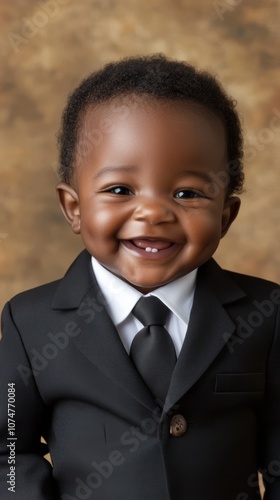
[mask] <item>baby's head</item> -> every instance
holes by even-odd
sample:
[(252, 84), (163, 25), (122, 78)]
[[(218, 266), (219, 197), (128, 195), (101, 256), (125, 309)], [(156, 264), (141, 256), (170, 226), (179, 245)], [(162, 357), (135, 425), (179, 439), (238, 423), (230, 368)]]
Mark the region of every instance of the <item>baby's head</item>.
[(185, 63), (167, 60), (164, 56), (130, 58), (107, 65), (104, 69), (88, 77), (70, 96), (63, 115), (60, 137), (60, 181), (58, 188), (61, 207), (74, 232), (81, 235), (87, 249), (106, 268), (145, 293), (188, 273), (208, 260), (213, 254), (238, 212), (240, 201), (234, 194), (241, 192), (243, 182), (242, 159), (242, 132), (234, 101), (228, 96), (214, 77)]

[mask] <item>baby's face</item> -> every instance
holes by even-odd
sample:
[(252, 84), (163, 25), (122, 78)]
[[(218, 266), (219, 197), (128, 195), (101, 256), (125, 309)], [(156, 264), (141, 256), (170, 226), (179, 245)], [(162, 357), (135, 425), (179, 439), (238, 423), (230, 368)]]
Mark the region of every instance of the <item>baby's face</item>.
[(77, 151), (75, 178), (71, 187), (61, 182), (58, 186), (63, 211), (74, 232), (80, 234), (87, 249), (103, 266), (144, 293), (154, 289), (188, 273), (205, 262), (213, 255), (220, 241), (238, 212), (240, 200), (236, 197), (226, 198), (227, 186), (221, 188), (217, 183), (217, 176), (226, 171), (226, 142), (224, 128), (220, 120), (205, 108), (197, 104), (158, 101), (138, 96), (136, 101), (127, 98), (100, 105), (88, 111), (85, 117)]

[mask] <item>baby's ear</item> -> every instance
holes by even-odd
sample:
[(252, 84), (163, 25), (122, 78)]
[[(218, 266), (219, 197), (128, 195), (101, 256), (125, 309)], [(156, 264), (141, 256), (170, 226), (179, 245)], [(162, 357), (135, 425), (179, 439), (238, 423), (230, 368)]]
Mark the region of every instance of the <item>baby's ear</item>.
[(222, 216), (221, 231), (221, 238), (223, 238), (229, 229), (231, 225), (237, 216), (239, 211), (241, 202), (240, 198), (236, 196), (232, 196), (232, 197), (227, 198), (225, 202)]
[(60, 182), (56, 187), (59, 199), (59, 203), (64, 216), (69, 224), (71, 225), (72, 231), (76, 234), (80, 234), (80, 212), (79, 199), (77, 194), (75, 190), (69, 185), (65, 183)]

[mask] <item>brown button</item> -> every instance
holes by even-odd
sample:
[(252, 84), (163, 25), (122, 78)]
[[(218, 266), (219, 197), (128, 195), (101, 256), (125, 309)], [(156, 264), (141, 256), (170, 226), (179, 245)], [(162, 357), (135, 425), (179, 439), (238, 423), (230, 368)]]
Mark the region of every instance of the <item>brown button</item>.
[(170, 434), (174, 437), (179, 437), (183, 436), (186, 432), (187, 428), (187, 422), (183, 415), (177, 414), (172, 417), (172, 418), (170, 422)]

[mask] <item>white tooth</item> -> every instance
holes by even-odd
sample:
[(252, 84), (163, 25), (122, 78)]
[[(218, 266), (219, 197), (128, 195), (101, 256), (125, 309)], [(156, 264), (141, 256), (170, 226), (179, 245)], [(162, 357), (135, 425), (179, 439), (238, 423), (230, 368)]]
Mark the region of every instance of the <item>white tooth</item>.
[(146, 247), (145, 250), (147, 252), (151, 252), (152, 250), (152, 248), (150, 247)]
[(154, 253), (158, 252), (158, 249), (154, 248), (153, 247), (151, 251)]

